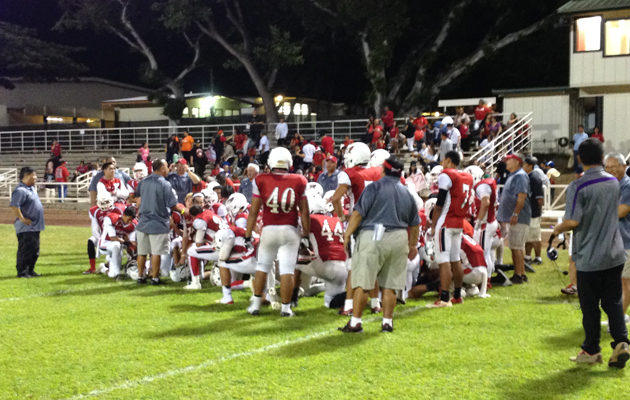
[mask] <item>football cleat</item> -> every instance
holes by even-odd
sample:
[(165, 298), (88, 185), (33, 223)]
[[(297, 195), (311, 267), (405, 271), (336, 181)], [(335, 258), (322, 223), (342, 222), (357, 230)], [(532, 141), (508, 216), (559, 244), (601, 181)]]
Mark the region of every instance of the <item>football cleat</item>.
[(451, 304), (463, 304), (464, 302), (463, 298), (461, 297), (459, 298), (455, 298), (451, 299)]
[(377, 314), (381, 313), (382, 309), (383, 308), (376, 306), (378, 307), (372, 307), (371, 310), (372, 314)]
[(389, 333), (393, 332), (393, 329), (392, 325), (388, 324), (383, 324), (382, 327), (381, 333)]
[(280, 315), (282, 317), (294, 317), (297, 315), (291, 310), (288, 311), (290, 312), (281, 312)]
[(342, 308), (338, 313), (338, 315), (343, 316), (352, 316), (353, 314), (353, 309), (351, 309), (347, 310), (347, 311)]
[(351, 327), (350, 322), (349, 322), (343, 327), (339, 327), (338, 330), (344, 333), (363, 333), (362, 324), (360, 323), (355, 326), (356, 327)]
[(452, 301), (447, 302), (443, 302), (443, 301), (439, 299), (434, 302), (434, 303), (427, 305), (427, 308), (446, 308), (451, 307), (453, 306), (451, 302)]

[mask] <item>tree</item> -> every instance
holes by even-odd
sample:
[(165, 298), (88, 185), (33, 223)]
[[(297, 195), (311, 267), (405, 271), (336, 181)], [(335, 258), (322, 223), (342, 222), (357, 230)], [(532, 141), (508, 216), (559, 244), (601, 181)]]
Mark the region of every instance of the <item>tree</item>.
[[(278, 116), (273, 93), (273, 88), (280, 69), (285, 67), (303, 64), (302, 43), (291, 41), (290, 33), (283, 31), (265, 19), (263, 23), (256, 20), (260, 18), (258, 11), (271, 8), (275, 3), (266, 4), (260, 1), (251, 4), (247, 7), (242, 7), (242, 0), (166, 0), (158, 5), (163, 12), (162, 20), (167, 27), (174, 29), (190, 29), (194, 26), (217, 43), (233, 57), (236, 62), (228, 62), (227, 65), (232, 67), (239, 65), (245, 69), (263, 101), (268, 122), (278, 122)], [(262, 28), (252, 35), (252, 29), (269, 26), (269, 32)]]
[[(148, 24), (154, 20), (150, 15), (156, 15), (152, 2), (140, 0), (60, 0), (60, 5), (65, 12), (61, 19), (57, 24), (56, 29), (84, 29), (89, 28), (99, 32), (105, 32), (117, 36), (129, 46), (130, 50), (139, 54), (147, 61), (141, 68), (141, 77), (145, 83), (159, 87), (149, 98), (163, 106), (163, 113), (173, 121), (179, 120), (186, 105), (183, 81), (198, 65), (201, 53), (200, 34), (184, 29), (174, 29), (177, 38), (188, 46), (192, 54), (189, 61), (182, 66), (178, 73), (171, 75), (165, 72), (175, 63), (169, 58), (166, 68), (159, 62), (152, 47), (147, 39), (151, 30), (160, 29), (163, 37), (168, 37), (171, 32), (166, 32), (161, 24)], [(168, 40), (160, 40), (159, 47), (168, 44)]]
[[(295, 8), (307, 26), (323, 25), (342, 30), (354, 38), (362, 53), (367, 76), (372, 86), (371, 102), (378, 116), (385, 104), (390, 104), (403, 113), (413, 113), (429, 107), (443, 90), (457, 83), (478, 64), (496, 52), (526, 37), (551, 26), (557, 18), (554, 10), (567, 0), (455, 0), (440, 2), (420, 2), (412, 0), (300, 0), (295, 2)], [(393, 59), (402, 60), (392, 66)]]
[(0, 86), (10, 89), (15, 88), (9, 77), (18, 77), (44, 81), (53, 81), (59, 78), (73, 78), (87, 71), (87, 67), (72, 60), (70, 56), (82, 49), (61, 45), (37, 39), (35, 30), (4, 22), (0, 22)]

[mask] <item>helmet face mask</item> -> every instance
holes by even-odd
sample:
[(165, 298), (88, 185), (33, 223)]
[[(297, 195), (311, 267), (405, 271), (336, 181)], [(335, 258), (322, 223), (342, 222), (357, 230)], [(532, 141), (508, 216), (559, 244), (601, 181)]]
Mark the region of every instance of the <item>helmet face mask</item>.
[(236, 218), (239, 213), (243, 212), (247, 209), (248, 203), (246, 198), (243, 194), (239, 193), (233, 193), (228, 199), (225, 204), (226, 208), (227, 208), (228, 212), (232, 218)]
[[(325, 203), (325, 211), (330, 214), (334, 214), (334, 206), (330, 200), (330, 198), (334, 195), (335, 191), (331, 190), (331, 191), (326, 192), (323, 197), (323, 199)], [(309, 207), (310, 209), (310, 204)]]
[(148, 174), (148, 170), (145, 164), (139, 162), (134, 165), (133, 173), (135, 179), (139, 181), (145, 178)]
[(201, 192), (204, 196), (204, 208), (209, 208), (213, 206), (214, 204), (218, 202), (218, 196), (216, 192), (214, 190), (206, 188), (201, 191)]
[(97, 202), (97, 206), (98, 206), (100, 210), (105, 212), (113, 210), (114, 206), (114, 200), (111, 195), (111, 194), (107, 192), (108, 193), (103, 193), (98, 195)]

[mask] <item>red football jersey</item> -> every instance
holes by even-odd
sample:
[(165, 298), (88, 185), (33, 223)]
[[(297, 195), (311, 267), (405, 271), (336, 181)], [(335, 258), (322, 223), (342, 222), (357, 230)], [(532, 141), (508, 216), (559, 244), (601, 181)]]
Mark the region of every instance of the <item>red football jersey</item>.
[(314, 236), (316, 240), (320, 257), (322, 261), (346, 261), (347, 256), (344, 249), (344, 244), (343, 237), (344, 233), (343, 226), (337, 217), (333, 217), (320, 214), (311, 214), (311, 232)]
[(343, 171), (348, 177), (351, 183), (350, 188), (351, 190), (347, 192), (350, 202), (349, 213), (352, 214), (354, 207), (365, 187), (365, 177), (362, 173), (367, 169), (362, 166), (356, 166), (351, 168), (347, 168)]
[(234, 232), (235, 238), (233, 247), (230, 254), (229, 261), (243, 261), (252, 257), (256, 257), (256, 250), (258, 245), (259, 239), (256, 237), (254, 237), (251, 246), (247, 246), (245, 239), (246, 230), (238, 227), (229, 227)]
[(223, 204), (219, 202), (212, 205), (212, 209), (216, 215), (217, 214), (220, 218), (226, 219), (228, 214), (227, 212), (227, 208)]
[[(214, 239), (215, 234), (221, 229), (227, 227), (223, 221), (214, 212), (210, 210), (206, 210), (200, 214), (198, 214), (193, 222), (193, 227), (198, 230), (200, 225), (205, 231), (205, 238), (209, 244), (212, 244)], [(200, 223), (198, 221), (204, 221)]]
[(454, 169), (444, 169), (441, 175), (445, 175), (449, 177), (452, 183), (447, 195), (439, 220), (444, 228), (463, 228), (463, 220), (468, 217), (470, 205), (470, 193), (473, 186), (472, 176), (467, 173), (457, 171)]
[(115, 194), (117, 190), (123, 187), (123, 183), (118, 178), (114, 178), (110, 180), (109, 180), (104, 177), (100, 179), (99, 183), (102, 183), (107, 191), (114, 197), (115, 202), (124, 202), (127, 200), (123, 199), (118, 199)]
[(228, 221), (231, 226), (243, 228), (244, 226), (246, 229), (247, 221), (249, 216), (249, 212), (243, 212), (238, 214), (235, 218), (232, 218), (228, 213)]
[(126, 224), (124, 223), (122, 218), (119, 218), (115, 225), (114, 226), (116, 230), (117, 237), (123, 238), (125, 234), (126, 235), (128, 236), (135, 232), (137, 225), (137, 220), (135, 219), (130, 222), (131, 223)]
[(113, 208), (113, 210), (104, 212), (97, 206), (91, 207), (89, 212), (92, 217), (95, 218), (102, 233), (103, 227), (103, 219), (107, 216), (111, 215), (116, 216), (111, 218), (113, 224), (121, 217), (123, 212), (118, 208)]
[[(474, 185), (475, 193), (477, 193), (477, 189), (482, 185), (486, 185), (490, 186), (491, 190), (490, 201), (489, 207), (486, 214), (488, 224), (496, 221), (496, 217), (495, 208), (496, 204), (497, 188), (496, 181), (491, 178), (487, 178)], [(481, 204), (481, 200), (478, 195), (475, 195), (475, 203), (476, 211), (479, 212)]]
[(297, 227), (299, 217), (298, 206), (300, 201), (305, 198), (305, 192), (307, 181), (304, 176), (295, 174), (287, 174), (266, 173), (256, 176), (253, 182), (253, 196), (261, 199), (263, 203), (263, 226), (274, 225), (289, 225)]
[[(122, 214), (123, 213), (119, 214), (116, 212), (109, 212), (104, 215), (103, 216), (101, 220), (101, 232), (103, 232), (104, 232), (104, 233), (104, 237), (102, 233), (100, 240), (101, 238), (101, 241), (106, 241), (110, 240), (110, 236), (107, 231), (107, 230), (104, 231), (103, 226), (104, 223), (106, 218), (110, 218), (109, 219), (114, 230), (116, 230), (116, 225), (117, 227), (118, 222), (122, 220)], [(117, 231), (116, 233), (116, 237), (118, 235)]]
[(128, 189), (130, 194), (135, 194), (136, 191), (138, 186), (139, 182), (138, 180), (132, 179), (127, 182)]
[(462, 235), (462, 240), (461, 249), (466, 255), (470, 264), (464, 271), (465, 275), (473, 271), (469, 268), (482, 267), (486, 267), (484, 252), (480, 245), (479, 245), (467, 234)]

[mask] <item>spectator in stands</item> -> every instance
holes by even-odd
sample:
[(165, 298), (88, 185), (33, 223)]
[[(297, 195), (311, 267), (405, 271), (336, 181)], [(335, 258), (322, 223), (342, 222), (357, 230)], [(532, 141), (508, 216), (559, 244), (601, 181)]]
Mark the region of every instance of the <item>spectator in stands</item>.
[(51, 156), (58, 159), (61, 158), (62, 154), (62, 149), (60, 144), (57, 140), (53, 140), (51, 147)]
[(459, 127), (459, 129), (461, 137), (461, 142), (460, 140), (462, 150), (466, 152), (470, 150), (470, 130), (469, 126), (470, 122), (468, 120), (467, 122), (463, 122)]
[(264, 127), (264, 121), (262, 117), (258, 115), (256, 109), (252, 113), (252, 118), (250, 121), (250, 138), (253, 142), (253, 146), (257, 148), (259, 144), (260, 137), (260, 133), (261, 133)]
[(426, 135), (426, 140), (428, 144), (439, 145), (441, 142), (441, 133), (440, 129), (441, 121), (436, 121), (432, 124), (430, 123), (427, 128)]
[(260, 139), (259, 144), (258, 150), (260, 155), (260, 161), (262, 165), (263, 165), (267, 164), (267, 160), (269, 156), (270, 150), (270, 144), (269, 140), (265, 131), (263, 131)]
[(181, 158), (175, 165), (171, 165), (170, 171), (172, 171), (165, 177), (177, 194), (178, 202), (183, 204), (188, 193), (192, 192), (192, 186), (200, 181), (199, 177), (189, 169), (188, 164), (185, 158)]
[(414, 123), (414, 116), (410, 115), (405, 127), (404, 134), (405, 137), (407, 142), (407, 149), (410, 153), (414, 151), (414, 146), (416, 126)]
[(234, 139), (236, 152), (241, 151), (245, 153), (246, 148), (244, 147), (248, 139), (247, 135), (241, 131), (239, 129), (236, 134)]
[(204, 176), (205, 172), (205, 168), (208, 163), (206, 155), (202, 148), (201, 149), (200, 143), (195, 143), (195, 149), (193, 157), (193, 165), (195, 170), (195, 174), (199, 177)]
[(336, 190), (338, 185), (338, 176), (339, 172), (337, 169), (337, 158), (333, 156), (326, 157), (325, 167), (326, 165), (326, 172), (320, 174), (316, 182), (322, 186), (324, 193), (331, 190)]
[(87, 173), (89, 171), (89, 167), (86, 165), (84, 161), (80, 161), (80, 163), (78, 167), (76, 169), (77, 174), (79, 175)]
[(580, 124), (578, 127), (578, 131), (573, 137), (573, 169), (577, 179), (583, 171), (582, 165), (579, 161), (578, 154), (579, 145), (586, 139), (588, 138), (588, 134), (584, 130), (584, 126)]
[(503, 129), (501, 123), (497, 121), (497, 120), (496, 116), (492, 115), (490, 118), (490, 123), (488, 127), (490, 134), (493, 138), (495, 138), (502, 133)]
[[(420, 113), (419, 117), (413, 119), (413, 121), (414, 125), (422, 130), (426, 130), (428, 123), (427, 119), (421, 114)], [(410, 117), (411, 120), (414, 117)]]
[(321, 139), (321, 146), (323, 149), (325, 158), (326, 157), (332, 155), (334, 155), (334, 142), (333, 138), (329, 135), (325, 133)]
[(301, 149), (299, 145), (295, 145), (293, 149), (293, 171), (296, 171), (303, 168), (304, 160), (306, 156), (304, 152)]
[(184, 159), (186, 160), (187, 164), (191, 164), (192, 162), (194, 139), (190, 133), (186, 130), (184, 133), (184, 137), (181, 143), (181, 151)]
[(173, 156), (180, 152), (180, 142), (179, 138), (177, 134), (173, 134), (167, 141), (165, 146), (166, 160), (169, 165), (173, 162)]
[(453, 150), (455, 150), (460, 147), (461, 135), (460, 131), (456, 128), (455, 128), (453, 123), (449, 122), (448, 124), (447, 122), (447, 132), (451, 141), (453, 145)]
[(518, 122), (518, 118), (516, 114), (514, 113), (513, 112), (510, 116), (508, 121), (507, 124), (506, 123), (508, 129), (513, 126)]
[(448, 132), (441, 132), (441, 141), (440, 146), (439, 161), (442, 162), (445, 158), (446, 153), (453, 150), (453, 144), (451, 140), (450, 140), (448, 136)]
[(238, 192), (243, 194), (247, 199), (250, 204), (253, 196), (253, 188), (252, 183), (255, 178), (258, 174), (261, 168), (256, 164), (250, 163), (247, 167), (246, 171), (247, 177), (241, 181), (240, 186)]
[(232, 180), (228, 177), (227, 177), (225, 173), (221, 173), (216, 177), (216, 181), (222, 186), (226, 186), (226, 185), (234, 187), (234, 184)]
[[(215, 138), (215, 143), (214, 147), (216, 154), (216, 158), (217, 160), (224, 159), (224, 153), (225, 147), (228, 141), (233, 138), (233, 136), (227, 137), (225, 135), (223, 130), (219, 129)], [(234, 154), (232, 150), (232, 155)]]
[(249, 163), (249, 158), (242, 152), (238, 152), (237, 166), (241, 171), (245, 171)]
[(226, 142), (224, 148), (223, 157), (222, 157), (224, 160), (232, 162), (232, 160), (236, 155), (234, 151), (234, 149), (231, 143), (231, 141), (227, 141), (229, 142)]
[(300, 146), (301, 149), (303, 141), (304, 140), (302, 136), (297, 132), (295, 132), (291, 140), (289, 145), (292, 149), (296, 146)]
[(399, 140), (401, 135), (398, 127), (395, 122), (394, 124), (390, 131), (390, 142), (391, 150), (393, 154), (398, 154), (399, 152)]
[(343, 143), (344, 147), (346, 147), (355, 142), (351, 139), (349, 135), (345, 135), (345, 138)]
[(279, 146), (285, 146), (286, 144), (286, 140), (288, 133), (288, 127), (285, 121), (284, 117), (280, 117), (280, 121), (276, 126), (276, 128), (275, 132), (278, 145)]
[(39, 198), (36, 187), (37, 177), (35, 170), (29, 167), (23, 167), (20, 171), (19, 178), (20, 182), (11, 195), (10, 206), (16, 217), (14, 225), (18, 241), (17, 257), (16, 262), (17, 278), (29, 278), (42, 276), (34, 271), (35, 265), (39, 256), (40, 244), (40, 232), (45, 229), (43, 206)]
[(376, 144), (381, 137), (383, 137), (383, 128), (379, 119), (375, 119), (374, 122), (374, 127), (372, 135), (371, 146), (372, 150), (374, 150), (376, 146)]
[(148, 158), (147, 159), (144, 163), (147, 168), (147, 173), (150, 174), (151, 174), (153, 170), (152, 169), (152, 159), (150, 155), (146, 157)]
[[(55, 182), (55, 176), (52, 162), (48, 162), (46, 168), (44, 176), (44, 181), (48, 183), (51, 182)], [(55, 192), (56, 186), (53, 184), (47, 184), (45, 187), (46, 199), (46, 203), (50, 203), (51, 201), (50, 199), (55, 197)]]
[(323, 152), (321, 147), (317, 147), (316, 150), (315, 154), (313, 156), (313, 165), (323, 167), (326, 157), (326, 156)]
[(381, 119), (382, 119), (383, 124), (385, 133), (389, 133), (391, 136), (391, 129), (393, 128), (394, 124), (394, 115), (393, 110), (392, 112), (387, 104), (384, 108), (384, 112)]
[(474, 113), (475, 121), (473, 127), (473, 131), (479, 131), (484, 129), (484, 127), (487, 115), (491, 113), (491, 111), (486, 105), (485, 101), (481, 98), (478, 105), (475, 109)]
[(456, 127), (461, 130), (460, 126), (466, 123), (470, 125), (470, 117), (464, 112), (464, 108), (462, 107), (457, 107), (456, 110), (456, 114), (454, 122), (455, 122), (455, 127)]
[[(67, 162), (62, 160), (60, 166), (56, 168), (55, 173), (55, 178), (56, 182), (66, 183), (68, 182), (69, 172), (66, 166)], [(67, 196), (67, 185), (58, 185), (58, 197), (60, 198), (60, 202), (64, 203), (64, 200)]]
[(303, 160), (303, 168), (304, 170), (308, 170), (313, 162), (313, 157), (316, 151), (316, 147), (310, 142), (303, 146), (302, 151), (304, 155)]
[(139, 147), (138, 153), (142, 158), (142, 162), (146, 162), (149, 155), (150, 150), (149, 149), (149, 143), (147, 142), (146, 141), (140, 149)]
[(602, 143), (606, 142), (605, 141), (603, 134), (598, 126), (595, 126), (594, 129), (593, 133), (590, 137), (598, 140)]

